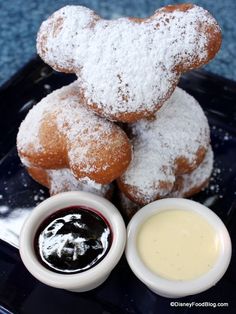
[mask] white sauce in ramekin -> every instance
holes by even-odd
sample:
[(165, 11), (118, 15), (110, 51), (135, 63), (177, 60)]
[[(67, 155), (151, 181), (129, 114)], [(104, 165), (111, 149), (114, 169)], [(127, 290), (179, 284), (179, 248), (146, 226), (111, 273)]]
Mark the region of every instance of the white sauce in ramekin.
[(220, 245), (219, 237), (213, 226), (202, 216), (196, 212), (177, 209), (170, 209), (155, 214), (148, 218), (140, 227), (137, 237), (137, 246), (140, 257), (149, 269), (156, 274), (167, 279), (174, 280), (191, 280), (197, 278), (206, 273), (213, 267), (219, 255)]

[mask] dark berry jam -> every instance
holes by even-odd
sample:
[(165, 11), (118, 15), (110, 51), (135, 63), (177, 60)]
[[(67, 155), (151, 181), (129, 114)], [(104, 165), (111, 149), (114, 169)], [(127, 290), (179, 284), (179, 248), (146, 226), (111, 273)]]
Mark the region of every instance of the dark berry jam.
[(76, 206), (62, 209), (53, 214), (43, 221), (36, 233), (34, 244), (36, 254), (40, 262), (48, 269), (58, 273), (69, 274), (78, 273), (92, 268), (102, 260), (108, 252), (111, 246), (112, 240), (112, 234), (111, 229), (107, 221), (94, 210), (89, 208)]

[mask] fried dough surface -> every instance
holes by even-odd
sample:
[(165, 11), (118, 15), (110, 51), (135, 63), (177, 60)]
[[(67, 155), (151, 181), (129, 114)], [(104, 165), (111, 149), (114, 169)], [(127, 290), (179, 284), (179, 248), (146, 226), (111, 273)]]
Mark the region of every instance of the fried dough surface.
[(68, 168), (77, 179), (86, 177), (98, 183), (107, 184), (111, 182), (125, 171), (131, 159), (131, 147), (128, 138), (125, 133), (120, 127), (109, 121), (97, 116), (82, 105), (77, 82), (74, 83), (55, 91), (43, 99), (36, 105), (32, 108), (20, 126), (17, 138), (17, 146), (19, 155), (23, 164), (29, 167), (33, 167), (47, 169), (61, 169)]
[(156, 114), (155, 119), (151, 120), (141, 120), (129, 126), (133, 148), (133, 159), (125, 172), (118, 180), (118, 184), (120, 188), (128, 198), (139, 204), (143, 205), (155, 200), (169, 195), (174, 187), (177, 177), (191, 172), (198, 167), (203, 160), (208, 149), (210, 141), (210, 134), (208, 122), (202, 109), (195, 99), (180, 88), (177, 88), (171, 97)]
[(199, 67), (210, 61), (217, 53), (221, 44), (221, 30), (215, 19), (205, 10), (197, 5), (189, 4), (179, 4), (161, 8), (150, 17), (144, 19), (134, 18), (121, 18), (113, 20), (104, 20), (93, 11), (81, 6), (66, 6), (57, 11), (42, 24), (38, 33), (37, 42), (37, 51), (43, 60), (58, 71), (76, 73), (79, 78), (85, 105), (100, 115), (114, 121), (133, 122), (146, 117), (151, 117), (165, 102), (172, 94), (182, 73)]

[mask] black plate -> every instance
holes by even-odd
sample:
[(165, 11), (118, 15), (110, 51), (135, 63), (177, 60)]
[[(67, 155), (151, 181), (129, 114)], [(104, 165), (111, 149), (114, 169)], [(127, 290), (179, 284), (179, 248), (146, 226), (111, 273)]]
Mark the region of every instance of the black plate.
[[(100, 314), (117, 313), (172, 313), (179, 312), (204, 313), (214, 308), (214, 313), (218, 313), (222, 309), (229, 313), (236, 313), (236, 258), (235, 254), (236, 238), (236, 189), (236, 83), (227, 80), (202, 71), (191, 72), (182, 78), (180, 86), (197, 98), (207, 114), (211, 127), (213, 148), (215, 155), (215, 161), (214, 170), (209, 188), (203, 192), (199, 193), (194, 199), (206, 204), (220, 216), (228, 227), (233, 243), (233, 255), (229, 269), (221, 281), (215, 286), (206, 292), (193, 296), (176, 300), (167, 299), (156, 295), (147, 289), (132, 273), (123, 257), (106, 282), (98, 288), (90, 292), (78, 294), (48, 287), (39, 282), (30, 275), (21, 262), (17, 248), (19, 232), (23, 221), (34, 206), (48, 196), (47, 191), (31, 179), (21, 165), (16, 153), (15, 142), (18, 126), (30, 108), (49, 92), (74, 80), (75, 76), (56, 73), (36, 58), (29, 63), (6, 84), (0, 90), (0, 239), (0, 293), (0, 313), (19, 313), (40, 314), (55, 313), (59, 314), (84, 313)], [(180, 303), (193, 302), (191, 309), (187, 307), (181, 307)], [(229, 304), (224, 306), (215, 308), (219, 302)], [(170, 306), (172, 301), (177, 301), (176, 307)]]

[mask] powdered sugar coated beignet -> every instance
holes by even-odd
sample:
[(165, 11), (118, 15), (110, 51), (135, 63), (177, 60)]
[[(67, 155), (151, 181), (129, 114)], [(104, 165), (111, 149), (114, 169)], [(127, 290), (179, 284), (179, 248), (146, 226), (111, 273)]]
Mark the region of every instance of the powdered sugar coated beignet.
[(49, 188), (50, 195), (54, 195), (62, 192), (71, 191), (83, 191), (93, 193), (110, 199), (112, 195), (113, 189), (113, 185), (109, 184), (103, 185), (95, 182), (87, 178), (76, 179), (72, 173), (69, 169), (45, 170), (41, 168), (27, 168), (28, 173), (32, 176), (32, 178), (41, 184)]
[(168, 195), (173, 189), (176, 179), (176, 177), (192, 171), (201, 163), (209, 146), (210, 138), (208, 123), (203, 111), (198, 103), (195, 99), (180, 88), (177, 88), (171, 97), (156, 114), (154, 121), (142, 120), (130, 125), (130, 130), (132, 134), (133, 154), (133, 159), (125, 173), (118, 180), (119, 187), (130, 199), (140, 204), (145, 204)]
[(211, 146), (209, 146), (209, 147), (206, 154), (204, 159), (198, 167), (190, 173), (177, 177), (174, 187), (173, 191), (167, 196), (170, 197), (190, 197), (195, 194), (199, 192), (204, 188), (205, 188), (208, 183), (209, 180), (213, 169), (213, 161), (214, 157), (213, 152)]
[[(210, 179), (211, 174), (213, 169), (213, 152), (211, 146), (209, 146), (208, 150), (204, 159), (198, 167), (190, 173), (182, 175), (177, 177), (175, 182), (174, 189), (166, 197), (190, 197), (198, 193), (206, 187)], [(131, 218), (142, 206), (135, 203), (128, 198), (124, 193), (120, 192), (119, 197), (120, 205), (122, 210), (128, 218)]]
[(19, 155), (23, 163), (29, 167), (37, 167), (45, 169), (54, 169), (69, 168), (76, 178), (87, 177), (99, 183), (105, 184), (109, 183), (122, 174), (129, 164), (131, 157), (131, 149), (129, 141), (126, 135), (122, 129), (111, 122), (99, 117), (92, 112), (88, 110), (82, 105), (79, 90), (78, 83), (76, 82), (53, 92), (42, 100), (37, 105), (32, 108), (20, 126), (17, 138), (17, 146)]
[(133, 122), (145, 117), (150, 117), (170, 96), (174, 90), (182, 73), (205, 64), (214, 57), (221, 45), (221, 33), (220, 28), (215, 19), (205, 10), (198, 6), (190, 4), (181, 4), (162, 8), (156, 11), (154, 15), (146, 19), (130, 18), (121, 18), (114, 20), (103, 20), (92, 10), (79, 6), (66, 6), (57, 11), (41, 25), (37, 39), (37, 50), (42, 59), (56, 70), (76, 73), (80, 79), (86, 105), (97, 113), (111, 120), (126, 122)]

